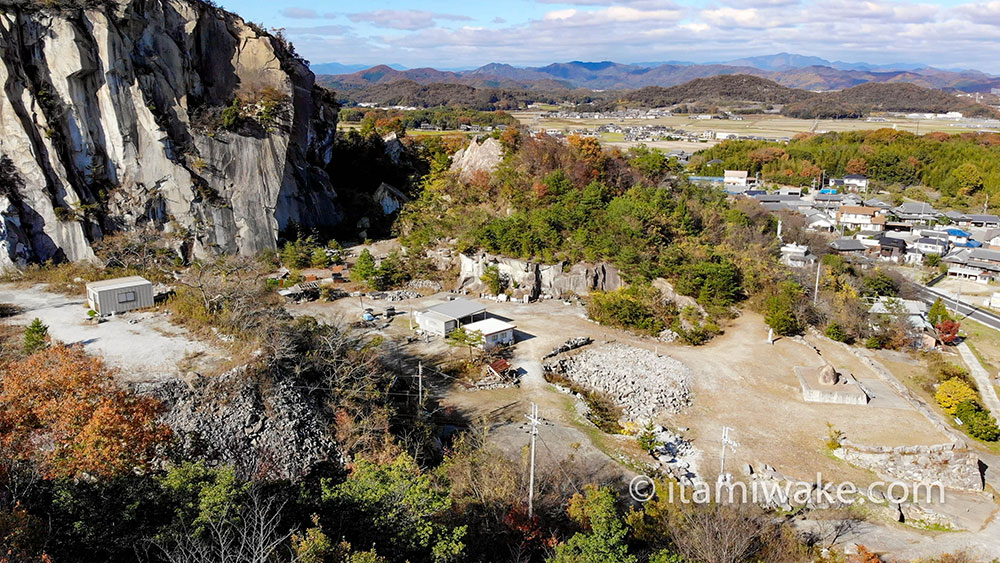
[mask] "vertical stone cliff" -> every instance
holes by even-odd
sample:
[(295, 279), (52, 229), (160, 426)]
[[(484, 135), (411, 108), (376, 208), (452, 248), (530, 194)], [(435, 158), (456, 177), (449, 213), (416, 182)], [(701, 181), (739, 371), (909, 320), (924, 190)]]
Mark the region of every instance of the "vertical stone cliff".
[(0, 8), (0, 244), (0, 268), (30, 260), (91, 259), (93, 243), (116, 231), (150, 227), (164, 232), (179, 251), (188, 256), (234, 253), (252, 254), (275, 246), (279, 231), (291, 223), (320, 228), (336, 225), (343, 217), (324, 167), (330, 160), (338, 108), (330, 93), (314, 85), (314, 75), (283, 40), (229, 13), (196, 0), (109, 0), (85, 9)]

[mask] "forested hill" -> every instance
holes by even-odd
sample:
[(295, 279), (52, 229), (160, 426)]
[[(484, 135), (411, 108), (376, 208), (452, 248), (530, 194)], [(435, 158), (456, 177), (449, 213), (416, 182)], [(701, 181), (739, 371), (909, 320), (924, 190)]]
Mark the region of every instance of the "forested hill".
[(967, 116), (984, 117), (997, 117), (997, 112), (990, 107), (937, 90), (906, 83), (868, 83), (837, 92), (817, 94), (784, 109), (784, 113), (789, 116), (809, 118), (822, 117), (851, 117), (862, 116), (875, 111), (944, 113), (957, 110)]
[(340, 94), (345, 102), (368, 102), (385, 106), (398, 105), (422, 107), (451, 106), (483, 110), (514, 109), (534, 102), (588, 104), (597, 109), (612, 109), (618, 107), (669, 107), (673, 105), (695, 103), (709, 105), (767, 104), (780, 106), (781, 114), (802, 118), (840, 118), (861, 117), (874, 112), (910, 112), (941, 113), (956, 111), (975, 117), (998, 117), (997, 111), (985, 105), (938, 90), (907, 83), (869, 83), (834, 92), (813, 92), (787, 87), (768, 79), (746, 74), (729, 74), (695, 79), (680, 85), (668, 87), (652, 86), (625, 92), (597, 92), (584, 89), (529, 89), (514, 87), (486, 87), (444, 82), (425, 84), (406, 79), (390, 82), (377, 81), (373, 84)]
[(680, 85), (665, 88), (657, 86), (650, 86), (627, 93), (622, 99), (630, 105), (639, 105), (647, 107), (660, 107), (689, 102), (734, 102), (745, 101), (783, 104), (808, 100), (814, 98), (816, 94), (802, 90), (785, 87), (771, 80), (744, 74), (722, 75), (706, 78), (699, 78)]

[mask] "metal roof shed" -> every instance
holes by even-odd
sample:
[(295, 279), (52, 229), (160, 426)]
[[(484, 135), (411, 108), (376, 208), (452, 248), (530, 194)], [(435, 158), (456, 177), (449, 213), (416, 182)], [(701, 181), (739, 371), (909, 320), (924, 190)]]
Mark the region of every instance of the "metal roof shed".
[(463, 320), (469, 318), (474, 321), (476, 316), (481, 316), (485, 317), (486, 307), (478, 303), (464, 299), (456, 299), (426, 308), (428, 312), (433, 312), (455, 320)]
[(88, 283), (86, 286), (89, 306), (103, 316), (154, 306), (154, 295), (152, 283), (140, 276), (131, 276)]

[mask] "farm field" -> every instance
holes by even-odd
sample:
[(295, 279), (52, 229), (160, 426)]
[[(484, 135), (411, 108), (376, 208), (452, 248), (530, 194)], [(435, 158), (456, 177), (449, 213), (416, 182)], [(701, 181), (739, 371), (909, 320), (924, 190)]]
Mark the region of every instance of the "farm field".
[(957, 133), (986, 130), (966, 123), (947, 120), (889, 118), (885, 121), (871, 122), (861, 119), (820, 119), (814, 120), (792, 118), (774, 115), (748, 115), (742, 121), (724, 120), (698, 120), (683, 116), (674, 116), (651, 119), (634, 120), (608, 119), (570, 119), (545, 117), (541, 111), (512, 112), (522, 124), (538, 128), (566, 131), (583, 128), (590, 129), (616, 122), (620, 125), (662, 125), (696, 133), (704, 131), (711, 131), (770, 137), (790, 137), (803, 132), (835, 132), (887, 128), (894, 128), (920, 134), (936, 131)]

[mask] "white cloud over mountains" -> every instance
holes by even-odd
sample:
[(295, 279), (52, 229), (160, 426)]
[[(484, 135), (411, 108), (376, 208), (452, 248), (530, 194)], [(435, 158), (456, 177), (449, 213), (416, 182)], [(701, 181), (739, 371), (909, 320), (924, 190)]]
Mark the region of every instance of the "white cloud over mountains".
[[(298, 27), (288, 29), (300, 52), (315, 61), (364, 62), (397, 61), (410, 66), (450, 67), (498, 62), (517, 64), (545, 64), (556, 61), (583, 60), (647, 61), (680, 59), (700, 62), (787, 51), (836, 59), (879, 63), (917, 61), (943, 67), (973, 67), (1000, 73), (1000, 63), (993, 54), (1000, 50), (1000, 1), (974, 2), (953, 5), (913, 2), (857, 0), (717, 0), (692, 6), (669, 1), (537, 0), (540, 15), (519, 22), (503, 9), (483, 20), (481, 7), (463, 14), (462, 4), (454, 3), (450, 14), (418, 9), (384, 9), (340, 14), (350, 26), (350, 52), (331, 52), (331, 48), (345, 44), (344, 37), (321, 31), (335, 26)], [(314, 19), (333, 16), (304, 8), (285, 8), (286, 18)], [(364, 24), (365, 32), (354, 29)]]

